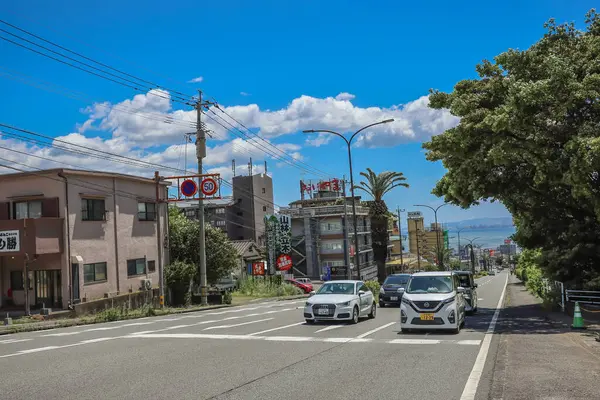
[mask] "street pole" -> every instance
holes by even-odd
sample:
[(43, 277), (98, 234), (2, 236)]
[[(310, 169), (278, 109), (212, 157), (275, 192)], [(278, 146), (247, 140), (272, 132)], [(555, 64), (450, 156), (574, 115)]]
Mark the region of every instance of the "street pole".
[(344, 256), (344, 261), (346, 265), (347, 269), (347, 277), (349, 280), (352, 279), (352, 272), (350, 267), (349, 252), (350, 249), (348, 237), (348, 218), (347, 214), (346, 191), (346, 186), (345, 175), (343, 176), (342, 185), (344, 201), (343, 205), (344, 207), (344, 240), (346, 249)]
[(438, 268), (442, 268), (443, 266), (443, 262), (442, 258), (443, 258), (440, 240), (440, 236), (439, 234), (441, 229), (438, 225), (437, 212), (441, 207), (448, 205), (448, 203), (445, 203), (435, 208), (431, 207), (432, 206), (418, 204), (414, 206), (425, 207), (431, 209), (434, 213), (435, 224), (436, 230), (436, 244), (437, 250)]
[[(198, 206), (199, 236), (198, 240), (199, 248), (199, 269), (200, 281), (201, 305), (208, 305), (207, 294), (207, 277), (206, 260), (205, 237), (204, 206), (203, 197), (202, 193), (199, 195)], [(206, 139), (204, 130), (202, 126), (201, 118), (202, 112), (202, 91), (198, 90), (198, 100), (196, 104), (197, 117), (196, 138), (196, 151), (198, 167), (198, 174), (203, 175), (203, 159), (206, 155)]]
[(401, 210), (398, 205), (397, 209), (398, 223), (399, 237), (400, 253), (401, 267), (401, 271), (404, 272), (403, 255), (402, 231), (401, 226), (401, 212), (402, 212), (406, 211), (403, 209)]
[(353, 172), (351, 150), (351, 145), (352, 141), (359, 133), (368, 128), (377, 125), (393, 122), (395, 119), (389, 119), (374, 123), (373, 123), (363, 127), (352, 134), (349, 140), (343, 135), (337, 132), (330, 130), (304, 130), (303, 133), (330, 133), (340, 137), (345, 141), (347, 145), (349, 165), (350, 178), (352, 202), (353, 223), (355, 254), (355, 263), (357, 271), (358, 279), (362, 280), (360, 269), (358, 241), (357, 220), (355, 197), (353, 178)]
[(417, 256), (417, 263), (418, 269), (420, 272), (421, 267), (420, 254), (419, 233), (419, 231), (417, 227), (417, 223), (415, 219), (415, 232), (416, 238)]

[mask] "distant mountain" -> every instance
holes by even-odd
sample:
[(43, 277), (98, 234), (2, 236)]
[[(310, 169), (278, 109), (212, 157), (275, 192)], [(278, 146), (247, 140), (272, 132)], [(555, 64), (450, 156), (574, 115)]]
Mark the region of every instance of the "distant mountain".
[(451, 229), (463, 228), (463, 227), (467, 228), (478, 229), (492, 228), (513, 227), (513, 222), (512, 217), (497, 217), (495, 218), (477, 218), (466, 220), (454, 222), (443, 223), (444, 226)]

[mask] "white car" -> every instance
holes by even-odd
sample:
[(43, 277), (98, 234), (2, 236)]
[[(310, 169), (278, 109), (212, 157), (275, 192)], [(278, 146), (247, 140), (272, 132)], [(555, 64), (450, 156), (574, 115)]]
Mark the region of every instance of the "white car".
[(374, 319), (376, 315), (376, 304), (373, 294), (364, 282), (352, 280), (328, 281), (322, 285), (317, 292), (311, 292), (311, 296), (305, 304), (304, 311), (304, 317), (307, 323), (312, 323), (322, 320), (347, 320), (354, 324), (358, 323), (359, 318), (367, 316)]
[(413, 274), (402, 295), (400, 316), (402, 332), (408, 332), (412, 330), (445, 330), (450, 329), (455, 333), (459, 333), (461, 328), (464, 324), (466, 303), (464, 296), (465, 288), (461, 287), (458, 276), (449, 271), (438, 271), (434, 272), (424, 272)]

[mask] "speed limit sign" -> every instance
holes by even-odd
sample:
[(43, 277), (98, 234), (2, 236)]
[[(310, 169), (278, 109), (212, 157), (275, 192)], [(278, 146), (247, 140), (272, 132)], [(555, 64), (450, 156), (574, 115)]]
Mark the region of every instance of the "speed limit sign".
[(212, 196), (217, 192), (218, 188), (218, 186), (216, 180), (210, 177), (207, 177), (202, 180), (200, 187), (202, 193), (206, 196)]

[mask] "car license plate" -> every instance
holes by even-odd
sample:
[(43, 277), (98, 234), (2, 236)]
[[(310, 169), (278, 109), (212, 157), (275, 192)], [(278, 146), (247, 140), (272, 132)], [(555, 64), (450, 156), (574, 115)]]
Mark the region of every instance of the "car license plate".
[(321, 308), (318, 310), (318, 314), (321, 315), (328, 315), (329, 313), (329, 309), (325, 308)]
[(394, 296), (389, 298), (391, 299), (389, 300), (393, 301), (397, 301), (398, 299), (398, 297), (396, 296)]
[(434, 314), (428, 313), (426, 314), (420, 314), (420, 320), (427, 321), (433, 321), (434, 319)]

